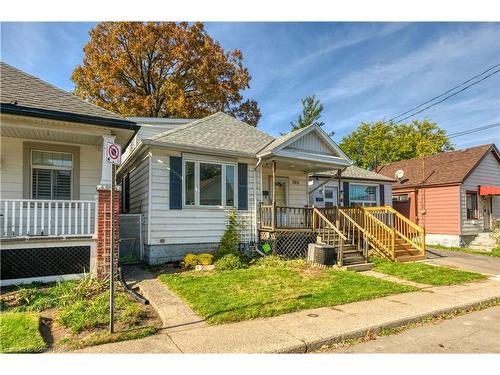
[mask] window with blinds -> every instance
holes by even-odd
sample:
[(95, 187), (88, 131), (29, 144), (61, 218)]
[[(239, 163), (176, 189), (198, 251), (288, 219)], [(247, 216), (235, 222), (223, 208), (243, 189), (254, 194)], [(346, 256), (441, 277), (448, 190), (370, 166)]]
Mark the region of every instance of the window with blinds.
[(69, 153), (46, 151), (40, 151), (32, 150), (31, 159), (32, 191), (32, 199), (70, 200), (72, 193), (73, 154)]

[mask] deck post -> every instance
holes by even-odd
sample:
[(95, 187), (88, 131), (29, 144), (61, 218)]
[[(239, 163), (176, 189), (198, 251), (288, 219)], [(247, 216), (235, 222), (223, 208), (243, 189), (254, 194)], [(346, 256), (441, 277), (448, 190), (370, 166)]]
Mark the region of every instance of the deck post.
[(274, 159), (272, 162), (272, 222), (271, 224), (273, 232), (276, 228), (276, 162)]
[(337, 188), (337, 207), (340, 207), (341, 205), (341, 187), (342, 189), (341, 180), (341, 169), (338, 169), (337, 172), (338, 190)]

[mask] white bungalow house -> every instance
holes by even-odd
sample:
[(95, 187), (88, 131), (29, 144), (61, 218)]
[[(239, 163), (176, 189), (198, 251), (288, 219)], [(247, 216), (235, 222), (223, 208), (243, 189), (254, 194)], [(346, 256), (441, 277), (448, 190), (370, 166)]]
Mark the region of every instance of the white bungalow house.
[[(312, 212), (309, 204), (308, 177), (310, 173), (344, 168), (353, 164), (350, 160), (325, 132), (318, 126), (312, 126), (275, 138), (226, 114), (219, 113), (181, 125), (155, 135), (139, 133), (136, 139), (136, 147), (126, 152), (128, 156), (117, 175), (123, 182), (124, 197), (123, 209), (129, 213), (140, 213), (143, 217), (144, 261), (153, 264), (180, 259), (188, 252), (198, 253), (215, 250), (226, 227), (228, 211), (232, 209), (238, 210), (238, 217), (241, 224), (243, 243), (257, 242), (259, 238), (281, 229), (310, 230)], [(153, 123), (147, 119), (140, 119), (140, 123)]]
[(35, 281), (49, 281), (60, 278), (78, 277), (84, 272), (94, 271), (101, 274), (106, 271), (103, 265), (109, 245), (109, 202), (111, 170), (104, 157), (103, 148), (107, 142), (114, 142), (126, 147), (138, 130), (139, 126), (112, 113), (78, 98), (43, 81), (2, 62), (1, 67), (1, 96), (0, 213), (1, 276), (2, 285)]

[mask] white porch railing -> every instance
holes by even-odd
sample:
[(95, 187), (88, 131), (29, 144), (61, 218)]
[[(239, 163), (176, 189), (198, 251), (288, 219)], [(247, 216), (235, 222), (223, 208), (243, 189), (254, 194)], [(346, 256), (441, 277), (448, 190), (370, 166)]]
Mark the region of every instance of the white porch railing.
[(36, 236), (53, 237), (90, 236), (95, 233), (96, 221), (96, 201), (74, 200), (39, 200), (17, 199), (2, 199), (0, 202), (0, 224), (1, 238), (31, 237)]

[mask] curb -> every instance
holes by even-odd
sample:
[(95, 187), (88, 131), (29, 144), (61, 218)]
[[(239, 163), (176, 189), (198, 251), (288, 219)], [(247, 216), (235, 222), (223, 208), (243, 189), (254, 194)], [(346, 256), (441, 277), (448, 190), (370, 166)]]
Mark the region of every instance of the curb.
[(269, 352), (275, 354), (281, 354), (304, 353), (315, 351), (326, 345), (331, 345), (346, 340), (355, 339), (364, 337), (369, 333), (378, 333), (383, 329), (397, 328), (409, 324), (416, 323), (424, 319), (437, 317), (443, 314), (458, 310), (466, 310), (485, 304), (493, 302), (500, 297), (490, 297), (470, 303), (458, 305), (452, 307), (435, 310), (431, 312), (419, 314), (409, 318), (397, 319), (384, 324), (380, 324), (356, 330), (346, 332), (336, 335), (316, 340), (306, 341), (301, 345), (295, 345)]

